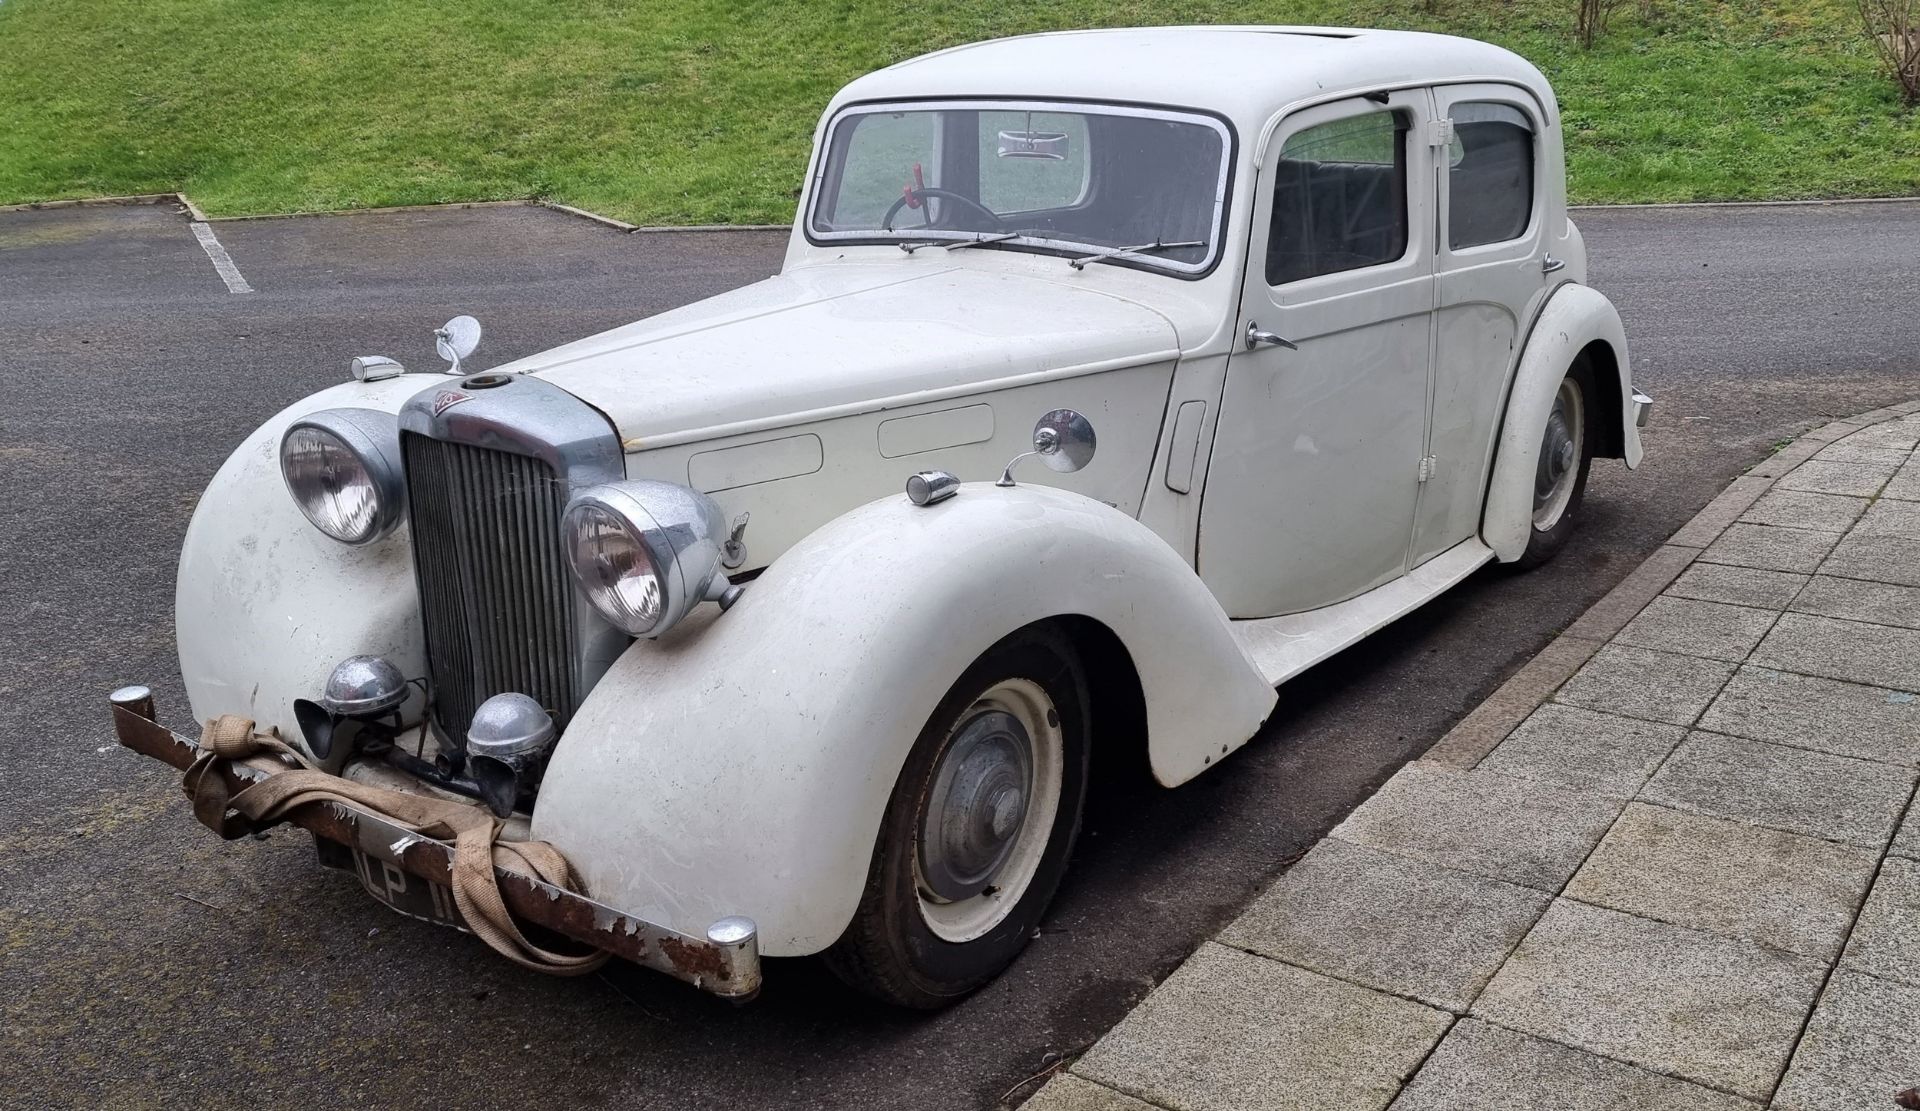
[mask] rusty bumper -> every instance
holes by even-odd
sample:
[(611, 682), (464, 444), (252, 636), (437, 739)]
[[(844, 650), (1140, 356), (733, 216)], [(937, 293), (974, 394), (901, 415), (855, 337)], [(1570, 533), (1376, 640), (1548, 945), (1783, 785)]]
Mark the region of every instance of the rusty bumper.
[[(496, 867), (501, 895), (516, 918), (671, 976), (723, 998), (744, 1001), (756, 995), (762, 982), (757, 936), (750, 919), (725, 918), (710, 928), (708, 937), (696, 937), (650, 923), (590, 898)], [(453, 845), (420, 835), (359, 808), (335, 803), (311, 803), (293, 812), (291, 824), (428, 881), (444, 885), (450, 881)], [(196, 743), (157, 724), (152, 696), (145, 687), (127, 687), (111, 695), (114, 728), (120, 745), (184, 771), (200, 753)], [(227, 764), (225, 773), (234, 792), (275, 773), (275, 766), (263, 760), (243, 765)]]

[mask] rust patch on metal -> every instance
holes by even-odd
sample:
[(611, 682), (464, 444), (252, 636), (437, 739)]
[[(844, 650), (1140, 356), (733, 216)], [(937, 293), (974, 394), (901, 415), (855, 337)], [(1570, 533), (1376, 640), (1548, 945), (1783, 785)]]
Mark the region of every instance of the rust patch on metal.
[[(750, 968), (742, 978), (731, 975), (725, 954), (705, 942), (638, 919), (590, 898), (496, 867), (501, 897), (514, 916), (582, 943), (730, 997), (749, 998), (758, 990), (758, 978)], [(299, 807), (288, 817), (287, 823), (387, 862), (410, 874), (436, 884), (447, 884), (453, 857), (452, 844), (412, 832), (372, 813), (342, 804), (313, 802)], [(119, 744), (185, 771), (200, 752), (193, 742), (126, 708), (114, 706), (113, 721)], [(233, 793), (290, 767), (276, 758), (252, 757), (245, 765), (226, 764), (221, 768)]]
[(729, 973), (721, 953), (712, 946), (681, 940), (677, 938), (661, 938), (659, 945), (664, 954), (678, 972), (688, 975), (702, 976), (725, 982), (729, 977)]

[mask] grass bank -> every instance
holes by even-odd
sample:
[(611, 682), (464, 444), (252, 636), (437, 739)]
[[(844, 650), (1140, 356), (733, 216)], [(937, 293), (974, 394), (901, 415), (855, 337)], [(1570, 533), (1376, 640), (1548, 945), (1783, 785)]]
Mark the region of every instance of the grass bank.
[(788, 220), (814, 121), (831, 91), (857, 74), (924, 51), (969, 40), (1052, 28), (1170, 22), (1292, 22), (1435, 29), (1497, 41), (1529, 57), (1555, 81), (1567, 120), (1572, 195), (1584, 203), (1920, 194), (1920, 113), (1903, 113), (1856, 26), (1852, 0), (1649, 0), (1616, 13), (1611, 31), (1588, 53), (1572, 43), (1572, 0), (1306, 0), (1229, 3), (1127, 0), (944, 0), (936, 5), (879, 0), (665, 0), (552, 4), (520, 0), (4, 0), (0, 23), (0, 202), (183, 189), (214, 215), (543, 196), (642, 223), (777, 222)]

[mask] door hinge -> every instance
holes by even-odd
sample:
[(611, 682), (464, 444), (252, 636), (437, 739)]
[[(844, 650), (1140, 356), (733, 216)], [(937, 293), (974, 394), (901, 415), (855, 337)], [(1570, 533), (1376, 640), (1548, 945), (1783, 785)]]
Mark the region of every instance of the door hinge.
[(1422, 458), (1419, 464), (1417, 483), (1424, 483), (1434, 476), (1437, 469), (1437, 457), (1430, 455)]
[(1449, 118), (1442, 118), (1430, 121), (1430, 146), (1443, 148), (1450, 146), (1454, 136), (1454, 122)]

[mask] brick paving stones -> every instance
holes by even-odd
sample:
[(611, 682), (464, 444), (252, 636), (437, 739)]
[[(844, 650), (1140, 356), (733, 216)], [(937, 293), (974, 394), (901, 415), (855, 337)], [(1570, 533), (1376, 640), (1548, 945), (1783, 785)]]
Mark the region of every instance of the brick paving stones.
[(1892, 460), (1868, 461), (1840, 461), (1821, 455), (1804, 463), (1776, 482), (1775, 489), (1840, 495), (1870, 497), (1876, 495), (1897, 470), (1904, 457), (1896, 452), (1885, 452)]
[(1615, 636), (1614, 643), (1736, 662), (1744, 659), (1769, 631), (1777, 615), (1772, 611), (1745, 606), (1673, 597), (1661, 597), (1653, 600)]
[(1809, 575), (1711, 563), (1695, 562), (1666, 591), (1671, 596), (1779, 610), (1787, 607), (1808, 583)]
[(1021, 1105), (1024, 1111), (1158, 1111), (1152, 1105), (1122, 1094), (1069, 1073), (1061, 1073), (1052, 1078), (1032, 1099)]
[(1920, 1083), (1920, 992), (1918, 988), (1844, 970), (1835, 973), (1810, 1021), (1772, 1106), (1779, 1111), (1864, 1111), (1893, 1107), (1893, 1093)]
[(1850, 534), (1843, 539), (1824, 560), (1800, 569), (1811, 570), (1816, 568), (1824, 574), (1910, 586), (1920, 586), (1920, 541), (1888, 536)]
[(1826, 977), (1826, 963), (1612, 910), (1562, 900), (1554, 903), (1475, 1003), (1474, 1015), (1517, 1030), (1757, 1100), (1766, 1099), (1790, 1055), (1805, 1016)]
[(1455, 1025), (1418, 1074), (1392, 1106), (1392, 1111), (1513, 1111), (1536, 1108), (1560, 1111), (1754, 1111), (1759, 1106), (1746, 1100), (1469, 1018)]
[(1613, 715), (1550, 702), (1540, 706), (1477, 766), (1481, 770), (1532, 780), (1568, 789), (1615, 797), (1632, 797), (1685, 735), (1685, 728)]
[(1541, 892), (1336, 840), (1328, 839), (1315, 848), (1220, 936), (1222, 943), (1454, 1011), (1464, 1010), (1546, 906), (1549, 897)]
[(1490, 878), (1553, 893), (1563, 885), (1611, 823), (1621, 804), (1588, 794), (1567, 791), (1489, 772), (1463, 771), (1417, 761), (1405, 767), (1331, 833), (1331, 837)]
[(1567, 887), (1566, 897), (1828, 961), (1838, 956), (1874, 872), (1878, 854), (1871, 850), (1635, 802), (1629, 806)]
[(1185, 1111), (1222, 1111), (1259, 1108), (1274, 1111), (1371, 1111), (1386, 1107), (1453, 1021), (1448, 1013), (1261, 957), (1207, 943), (1074, 1066), (1080, 1076), (1126, 1094)]
[(1806, 614), (1782, 613), (1753, 654), (1754, 664), (1792, 672), (1910, 691), (1920, 691), (1920, 630), (1891, 627)]
[(1839, 841), (1877, 850), (1887, 843), (1915, 782), (1914, 770), (1746, 739), (1695, 731), (1687, 738), (1640, 792), (1643, 799), (1676, 809)]
[(1775, 489), (1757, 500), (1739, 520), (1743, 523), (1833, 532), (1845, 532), (1869, 505), (1865, 498), (1780, 489), (1776, 484)]
[(1733, 484), (1427, 753), (1391, 779), (1030, 1105), (1041, 1111), (1271, 1109), (1449, 1111), (1878, 1111), (1920, 1080), (1920, 547), (1920, 401), (1816, 429)]
[(1920, 696), (1907, 692), (1843, 682), (1748, 665), (1742, 667), (1724, 687), (1698, 723), (1705, 730), (1899, 765), (1920, 765)]
[(1831, 532), (1742, 523), (1736, 523), (1728, 527), (1700, 556), (1703, 561), (1790, 572), (1813, 572), (1834, 547), (1837, 537)]
[(1849, 620), (1920, 629), (1920, 588), (1821, 575), (1816, 575), (1809, 580), (1787, 607), (1793, 611)]
[(1629, 646), (1611, 644), (1596, 653), (1553, 697), (1557, 702), (1630, 717), (1682, 725), (1691, 724), (1708, 705), (1734, 671), (1733, 664)]
[(1841, 967), (1920, 988), (1920, 861), (1890, 856), (1884, 863), (1856, 923), (1841, 962)]

